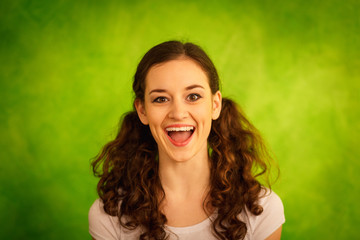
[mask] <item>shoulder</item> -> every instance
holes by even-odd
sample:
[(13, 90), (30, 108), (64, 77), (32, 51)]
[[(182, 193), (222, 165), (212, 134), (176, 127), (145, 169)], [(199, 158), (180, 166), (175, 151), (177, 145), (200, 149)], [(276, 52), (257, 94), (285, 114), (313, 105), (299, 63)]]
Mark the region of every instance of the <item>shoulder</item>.
[(280, 227), (285, 221), (284, 209), (283, 204), (279, 196), (274, 192), (268, 189), (264, 189), (260, 194), (259, 204), (263, 207), (263, 211), (260, 215), (256, 216), (248, 212), (247, 217), (248, 215), (249, 225), (250, 229), (249, 230), (251, 234), (253, 239), (264, 239)]
[(88, 216), (89, 224), (89, 232), (93, 238), (97, 240), (106, 239), (119, 239), (120, 237), (120, 225), (118, 220), (116, 216), (111, 216), (107, 214), (104, 210), (102, 201), (100, 199), (96, 199), (90, 208)]
[(259, 200), (259, 204), (263, 207), (264, 212), (269, 214), (274, 213), (272, 214), (279, 213), (284, 213), (284, 209), (282, 201), (278, 195), (273, 191), (269, 189), (266, 189), (262, 190)]

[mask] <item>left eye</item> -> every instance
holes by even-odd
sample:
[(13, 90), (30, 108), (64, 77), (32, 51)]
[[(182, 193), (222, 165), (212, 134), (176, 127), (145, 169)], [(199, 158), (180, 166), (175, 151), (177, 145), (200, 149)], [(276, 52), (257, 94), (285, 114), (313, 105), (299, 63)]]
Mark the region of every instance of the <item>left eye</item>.
[(196, 101), (202, 97), (198, 94), (190, 94), (189, 96), (188, 94), (187, 100), (188, 100), (192, 102)]
[(157, 98), (153, 100), (153, 102), (158, 103), (163, 103), (168, 101), (169, 100), (165, 97), (157, 97)]

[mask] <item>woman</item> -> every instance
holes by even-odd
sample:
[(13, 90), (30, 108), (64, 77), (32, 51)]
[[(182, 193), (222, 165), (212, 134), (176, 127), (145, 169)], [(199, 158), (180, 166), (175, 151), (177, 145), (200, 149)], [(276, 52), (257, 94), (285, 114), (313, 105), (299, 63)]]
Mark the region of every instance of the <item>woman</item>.
[(135, 95), (134, 110), (125, 115), (116, 138), (107, 144), (92, 164), (94, 172), (100, 179), (97, 190), (100, 197), (92, 206), (89, 213), (89, 231), (94, 239), (270, 239), (280, 239), (282, 225), (285, 221), (282, 202), (277, 195), (261, 185), (256, 177), (267, 172), (267, 163), (270, 158), (256, 129), (249, 123), (233, 101), (223, 98), (219, 90), (219, 78), (214, 65), (204, 51), (197, 45), (175, 41), (170, 41), (159, 44), (148, 51), (139, 63), (134, 79), (133, 88)]

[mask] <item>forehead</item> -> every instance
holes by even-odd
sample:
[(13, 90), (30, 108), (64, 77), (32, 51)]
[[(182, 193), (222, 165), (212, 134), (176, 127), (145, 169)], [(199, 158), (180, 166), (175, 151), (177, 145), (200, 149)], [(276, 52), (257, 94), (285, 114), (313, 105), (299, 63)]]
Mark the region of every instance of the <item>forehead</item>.
[(154, 88), (182, 88), (190, 85), (197, 84), (202, 85), (204, 88), (209, 87), (209, 81), (206, 72), (202, 69), (198, 63), (191, 59), (187, 58), (183, 58), (165, 62), (160, 64), (155, 65), (151, 67), (146, 77), (146, 90), (148, 91)]

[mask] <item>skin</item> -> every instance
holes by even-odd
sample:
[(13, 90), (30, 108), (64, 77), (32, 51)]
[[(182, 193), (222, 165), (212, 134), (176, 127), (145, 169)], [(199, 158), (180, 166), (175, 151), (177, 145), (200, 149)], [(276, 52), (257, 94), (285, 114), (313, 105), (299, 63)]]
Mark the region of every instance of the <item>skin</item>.
[[(134, 103), (142, 123), (148, 124), (154, 138), (158, 144), (159, 152), (159, 174), (166, 196), (162, 209), (168, 220), (168, 225), (178, 227), (190, 226), (200, 222), (208, 217), (202, 206), (209, 185), (210, 173), (209, 160), (207, 146), (207, 139), (210, 132), (212, 120), (218, 118), (221, 110), (221, 95), (219, 91), (213, 95), (210, 89), (207, 76), (200, 66), (192, 60), (186, 58), (166, 62), (152, 67), (148, 73), (146, 80), (145, 99), (143, 104), (140, 100)], [(184, 126), (193, 126), (195, 130), (189, 143), (184, 146), (176, 146), (171, 142), (165, 129), (169, 126), (179, 125)]]
[[(136, 100), (135, 105), (137, 112), (142, 123), (149, 126), (153, 136), (158, 145), (159, 155), (159, 175), (166, 197), (161, 207), (168, 220), (167, 225), (177, 227), (184, 227), (193, 225), (201, 222), (207, 218), (212, 209), (204, 210), (203, 204), (209, 185), (210, 171), (207, 141), (210, 132), (212, 120), (218, 119), (221, 109), (221, 95), (219, 91), (212, 95), (207, 75), (197, 63), (188, 58), (181, 58), (153, 66), (148, 73), (146, 78), (145, 101)], [(170, 141), (166, 129), (170, 126), (191, 126), (195, 128), (190, 140), (184, 146), (179, 146)], [(266, 239), (271, 240), (280, 239), (281, 227)]]
[[(159, 158), (175, 164), (190, 161), (195, 158), (197, 154), (204, 155), (207, 151), (207, 138), (210, 132), (212, 119), (216, 119), (219, 115), (221, 110), (221, 92), (212, 96), (207, 77), (204, 72), (193, 60), (187, 59), (178, 59), (153, 66), (148, 73), (146, 79), (145, 99), (143, 103), (136, 101), (135, 105), (141, 121), (150, 127), (151, 132), (159, 147)], [(196, 127), (190, 143), (182, 147), (175, 146), (169, 140), (164, 128), (177, 124)]]
[(280, 240), (281, 238), (282, 226), (280, 227), (276, 230), (267, 238), (265, 239), (268, 240)]

